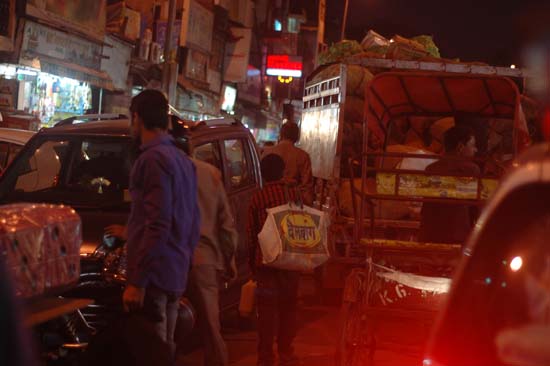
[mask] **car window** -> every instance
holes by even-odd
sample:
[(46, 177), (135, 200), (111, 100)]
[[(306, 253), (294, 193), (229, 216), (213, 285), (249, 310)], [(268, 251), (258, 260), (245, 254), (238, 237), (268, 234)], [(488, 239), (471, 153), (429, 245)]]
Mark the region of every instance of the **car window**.
[(132, 161), (132, 145), (129, 138), (89, 137), (91, 138), (72, 137), (64, 140), (53, 137), (55, 140), (38, 141), (18, 155), (9, 169), (1, 191), (7, 201), (46, 202), (63, 203), (77, 207), (81, 206), (90, 207), (118, 207), (122, 204), (126, 204), (129, 179)]
[(253, 184), (254, 180), (250, 170), (251, 165), (249, 162), (249, 155), (247, 151), (245, 141), (238, 139), (224, 140), (225, 156), (228, 167), (229, 180), (232, 188), (241, 188)]
[(208, 163), (216, 167), (221, 171), (223, 171), (221, 162), (221, 158), (219, 148), (217, 142), (209, 142), (204, 144), (196, 146), (193, 151), (193, 156), (194, 158)]
[(131, 163), (129, 152), (129, 146), (119, 141), (89, 140), (82, 140), (75, 149), (75, 154), (71, 168), (67, 178), (67, 185), (69, 188), (101, 195), (104, 194), (117, 192), (121, 193), (128, 188)]
[(4, 170), (7, 165), (7, 161), (9, 150), (9, 144), (6, 142), (0, 142), (0, 168)]
[(17, 169), (18, 176), (15, 186), (15, 191), (32, 192), (39, 191), (55, 187), (59, 184), (61, 165), (65, 158), (70, 143), (66, 140), (59, 141), (46, 141), (41, 145), (29, 156), (24, 157), (19, 163)]

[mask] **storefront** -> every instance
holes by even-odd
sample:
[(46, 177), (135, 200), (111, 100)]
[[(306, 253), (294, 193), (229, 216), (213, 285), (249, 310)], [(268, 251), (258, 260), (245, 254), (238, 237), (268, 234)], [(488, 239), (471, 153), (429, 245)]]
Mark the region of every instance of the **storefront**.
[(90, 84), (73, 79), (13, 65), (0, 65), (0, 76), (3, 80), (0, 84), (10, 85), (10, 89), (5, 91), (11, 95), (11, 103), (2, 103), (5, 108), (21, 110), (36, 116), (41, 120), (43, 126), (50, 126), (55, 121), (77, 114), (85, 114), (92, 106), (92, 89)]
[(82, 37), (27, 20), (24, 24), (24, 31), (19, 52), (19, 64), (4, 64), (0, 66), (0, 78), (7, 80), (16, 80), (17, 84), (16, 90), (12, 91), (13, 97), (12, 108), (28, 112), (40, 118), (42, 126), (51, 126), (57, 121), (70, 116), (82, 114), (100, 109), (101, 97), (92, 98), (102, 94), (103, 89), (112, 90), (113, 86), (110, 78), (101, 68), (101, 63), (103, 48), (101, 43), (91, 41)]

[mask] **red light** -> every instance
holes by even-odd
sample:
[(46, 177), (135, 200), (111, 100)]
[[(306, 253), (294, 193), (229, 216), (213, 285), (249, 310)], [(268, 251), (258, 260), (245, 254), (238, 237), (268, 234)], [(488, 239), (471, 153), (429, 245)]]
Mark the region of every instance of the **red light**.
[(266, 71), (267, 75), (272, 76), (301, 77), (302, 73), (302, 61), (301, 57), (296, 56), (282, 55), (267, 55), (267, 69)]

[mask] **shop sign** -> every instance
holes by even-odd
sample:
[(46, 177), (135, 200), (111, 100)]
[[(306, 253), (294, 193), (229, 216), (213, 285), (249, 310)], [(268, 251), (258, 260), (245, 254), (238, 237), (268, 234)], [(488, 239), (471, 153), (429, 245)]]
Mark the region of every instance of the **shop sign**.
[(102, 41), (105, 32), (106, 16), (106, 0), (72, 0), (68, 1), (52, 0), (27, 0), (26, 13), (31, 16), (41, 19), (52, 25), (64, 27), (83, 33)]
[(0, 51), (13, 51), (13, 41), (15, 30), (16, 23), (15, 8), (15, 0), (0, 0)]
[[(212, 38), (214, 23), (214, 13), (195, 0), (184, 0), (184, 10), (183, 25), (181, 29), (180, 46), (187, 46), (191, 45), (208, 53), (211, 52), (212, 44)], [(189, 11), (185, 11), (185, 9), (189, 9)]]
[(252, 32), (249, 28), (232, 27), (230, 28), (232, 35), (238, 40), (234, 43), (230, 43), (226, 45), (225, 70), (225, 81), (237, 83), (241, 83), (246, 82), (248, 64), (249, 62)]
[[(158, 20), (160, 21), (156, 21), (155, 28), (155, 42), (159, 44), (163, 50), (164, 49), (167, 29), (167, 21), (163, 20)], [(172, 35), (171, 48), (173, 50), (177, 48), (181, 30), (181, 20), (176, 20), (174, 24), (174, 30)]]
[(246, 82), (244, 83), (238, 84), (238, 96), (239, 100), (243, 100), (259, 105), (261, 102), (261, 71), (249, 64), (247, 70)]
[(266, 74), (269, 76), (297, 77), (302, 77), (302, 58), (298, 56), (280, 55), (267, 55), (267, 63)]
[(26, 22), (21, 52), (21, 58), (33, 60), (32, 59), (40, 56), (44, 56), (60, 60), (67, 63), (70, 63), (94, 70), (100, 70), (102, 51), (102, 46), (79, 37), (47, 27), (37, 23), (30, 22)]

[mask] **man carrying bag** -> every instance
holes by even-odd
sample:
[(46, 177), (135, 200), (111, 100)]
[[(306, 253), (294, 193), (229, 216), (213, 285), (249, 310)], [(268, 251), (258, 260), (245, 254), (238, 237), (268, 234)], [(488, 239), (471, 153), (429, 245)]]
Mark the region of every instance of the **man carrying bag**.
[[(273, 344), (277, 338), (277, 348), (280, 366), (292, 366), (300, 364), (294, 352), (292, 344), (296, 334), (297, 323), (296, 319), (299, 278), (301, 266), (295, 265), (293, 261), (287, 261), (280, 267), (281, 261), (277, 264), (277, 259), (282, 259), (289, 251), (289, 242), (283, 238), (292, 232), (292, 237), (297, 237), (309, 243), (316, 240), (311, 241), (312, 230), (300, 231), (300, 228), (290, 227), (297, 223), (292, 217), (286, 217), (284, 235), (273, 229), (273, 222), (267, 224), (276, 217), (269, 209), (278, 208), (283, 205), (288, 205), (289, 201), (296, 202), (298, 195), (295, 189), (288, 188), (283, 180), (284, 162), (278, 155), (270, 154), (261, 159), (261, 170), (264, 181), (264, 188), (253, 196), (248, 212), (248, 236), (250, 265), (253, 275), (257, 282), (258, 337), (258, 366), (271, 366), (275, 364), (275, 357), (273, 349)], [(275, 239), (270, 245), (260, 244), (259, 235), (262, 231), (265, 237)], [(263, 253), (270, 247), (268, 258), (264, 258)], [(319, 233), (313, 233), (313, 237), (321, 237)]]

